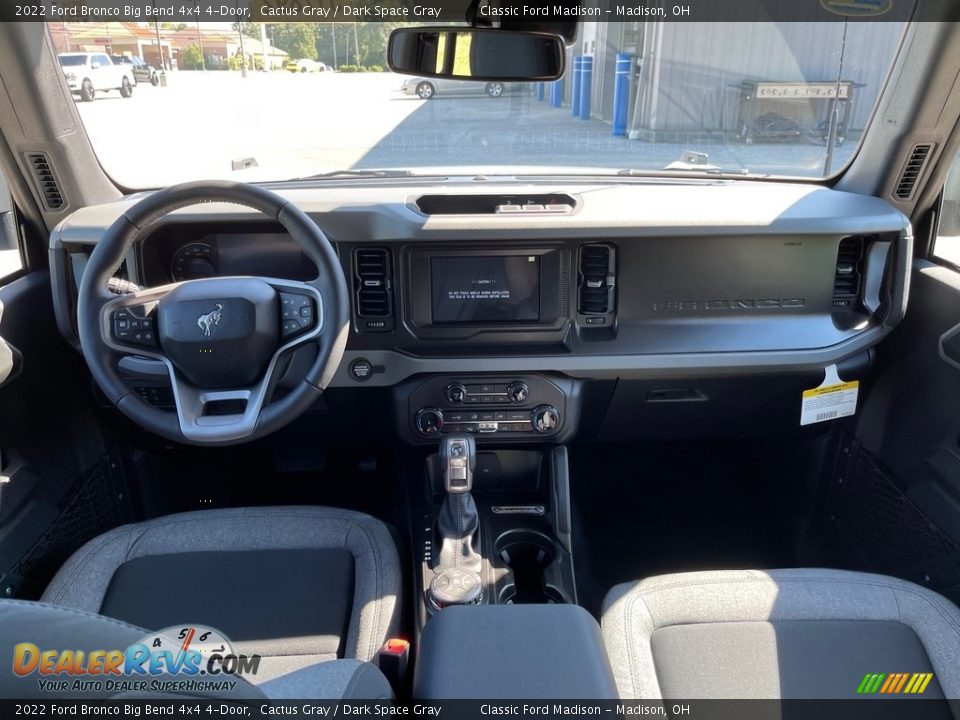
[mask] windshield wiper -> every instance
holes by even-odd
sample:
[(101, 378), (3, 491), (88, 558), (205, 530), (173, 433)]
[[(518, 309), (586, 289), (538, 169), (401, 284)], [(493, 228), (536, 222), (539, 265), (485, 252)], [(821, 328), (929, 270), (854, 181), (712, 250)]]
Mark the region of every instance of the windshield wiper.
[(416, 174), (412, 171), (408, 170), (339, 170), (295, 178), (298, 181), (305, 180), (332, 179), (344, 177), (369, 178), (389, 178), (410, 177)]

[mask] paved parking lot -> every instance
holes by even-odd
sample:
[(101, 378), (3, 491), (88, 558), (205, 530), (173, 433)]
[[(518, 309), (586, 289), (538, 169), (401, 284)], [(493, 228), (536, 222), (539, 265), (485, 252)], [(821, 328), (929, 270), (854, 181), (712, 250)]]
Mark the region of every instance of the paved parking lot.
[[(322, 73), (318, 74), (250, 73), (247, 78), (229, 72), (170, 72), (168, 87), (138, 86), (130, 100), (121, 99), (116, 92), (98, 96), (95, 102), (77, 104), (104, 167), (121, 183), (130, 187), (159, 186), (189, 179), (232, 177), (245, 180), (282, 179), (342, 169), (467, 165), (474, 168), (506, 165), (629, 168), (661, 168), (689, 149), (709, 154), (709, 162), (731, 170), (744, 166), (754, 173), (816, 176), (822, 173), (825, 148), (817, 142), (762, 144), (721, 143), (693, 133), (686, 143), (652, 143), (613, 137), (608, 123), (571, 117), (569, 108), (554, 108), (536, 98), (530, 85), (501, 98), (437, 96), (429, 102), (400, 94), (402, 77), (388, 73), (364, 74)], [(847, 160), (854, 144), (847, 143), (836, 150), (834, 168)], [(230, 163), (253, 157), (258, 166), (236, 172)]]

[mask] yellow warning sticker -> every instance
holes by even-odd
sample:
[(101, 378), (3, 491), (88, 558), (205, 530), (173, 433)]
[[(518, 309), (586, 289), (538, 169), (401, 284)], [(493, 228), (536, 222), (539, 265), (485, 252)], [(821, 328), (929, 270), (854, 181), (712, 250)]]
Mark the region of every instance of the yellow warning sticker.
[(854, 415), (856, 410), (859, 386), (859, 381), (841, 381), (837, 373), (835, 364), (825, 369), (825, 378), (823, 384), (816, 388), (805, 390), (802, 394), (802, 401), (800, 426), (833, 420)]

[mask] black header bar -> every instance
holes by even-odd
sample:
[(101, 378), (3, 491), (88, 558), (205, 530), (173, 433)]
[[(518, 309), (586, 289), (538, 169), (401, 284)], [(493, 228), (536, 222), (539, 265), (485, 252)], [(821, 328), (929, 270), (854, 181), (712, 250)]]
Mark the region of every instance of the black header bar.
[(759, 0), (480, 0), (278, 0), (52, 0), (1, 0), (0, 21), (129, 22), (221, 23), (244, 22), (465, 22), (471, 12), (480, 24), (566, 21), (577, 20), (607, 22), (821, 22), (864, 21), (902, 22), (908, 20), (960, 20), (960, 8), (951, 0)]

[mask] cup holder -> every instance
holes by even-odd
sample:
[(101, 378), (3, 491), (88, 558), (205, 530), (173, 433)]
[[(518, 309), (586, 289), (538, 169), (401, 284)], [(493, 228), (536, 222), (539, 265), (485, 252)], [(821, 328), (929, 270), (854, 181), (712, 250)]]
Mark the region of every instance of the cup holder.
[(557, 557), (556, 544), (544, 534), (529, 530), (514, 530), (505, 533), (498, 538), (495, 547), (497, 556), (511, 570), (513, 582), (504, 587), (499, 596), (500, 604), (522, 604), (565, 603), (566, 599), (560, 591), (548, 583), (545, 576), (545, 571)]

